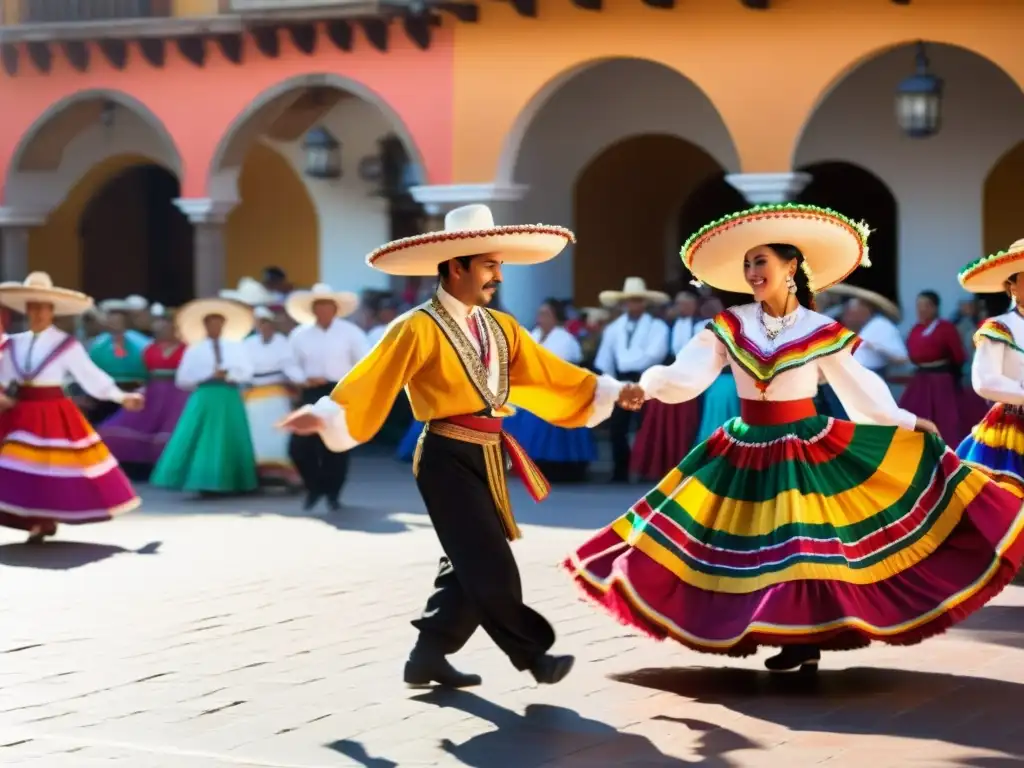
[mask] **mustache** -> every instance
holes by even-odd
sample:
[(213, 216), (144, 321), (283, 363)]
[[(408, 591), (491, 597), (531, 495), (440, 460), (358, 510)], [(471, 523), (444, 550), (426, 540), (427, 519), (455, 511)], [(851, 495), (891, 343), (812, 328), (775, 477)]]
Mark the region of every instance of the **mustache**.
[(484, 289), (496, 288), (501, 285), (501, 280), (493, 280), (495, 281), (490, 281), (483, 286)]

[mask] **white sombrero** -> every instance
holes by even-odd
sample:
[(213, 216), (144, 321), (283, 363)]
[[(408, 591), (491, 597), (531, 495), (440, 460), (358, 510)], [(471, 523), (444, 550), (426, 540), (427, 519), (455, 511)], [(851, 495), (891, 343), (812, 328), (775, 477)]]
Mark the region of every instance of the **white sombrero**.
[(585, 307), (580, 310), (584, 317), (588, 323), (597, 323), (607, 321), (612, 316), (608, 309), (600, 307)]
[(840, 283), (829, 287), (825, 292), (832, 295), (845, 298), (855, 298), (871, 305), (888, 317), (895, 323), (899, 323), (902, 317), (900, 309), (895, 303), (879, 293), (856, 286), (844, 283)]
[(0, 305), (20, 313), (25, 313), (28, 303), (44, 303), (53, 305), (55, 315), (62, 316), (78, 315), (94, 307), (93, 299), (86, 294), (68, 289), (54, 287), (50, 276), (44, 272), (31, 272), (23, 282), (0, 282)]
[(607, 290), (600, 293), (598, 298), (601, 304), (607, 307), (614, 307), (627, 299), (642, 299), (652, 304), (661, 305), (668, 303), (671, 298), (664, 292), (648, 290), (644, 279), (640, 277), (626, 277), (622, 290)]
[(209, 298), (194, 300), (177, 309), (175, 319), (180, 337), (186, 344), (194, 344), (206, 338), (204, 319), (210, 315), (220, 315), (226, 319), (222, 332), (222, 338), (231, 341), (241, 341), (251, 332), (254, 322), (253, 311), (251, 307), (243, 303), (228, 299)]
[(684, 264), (698, 280), (721, 290), (738, 293), (752, 293), (744, 277), (743, 258), (746, 252), (755, 247), (775, 243), (792, 245), (798, 248), (805, 258), (815, 290), (823, 290), (842, 281), (859, 266), (869, 266), (867, 240), (870, 230), (865, 223), (858, 223), (832, 210), (804, 204), (784, 204), (759, 206), (732, 214), (707, 225), (687, 240), (680, 251)]
[(1005, 289), (1004, 284), (1007, 279), (1024, 270), (1024, 238), (1015, 242), (1006, 250), (973, 261), (960, 270), (958, 279), (963, 288), (973, 293), (1002, 293)]
[(319, 301), (332, 301), (337, 305), (337, 317), (346, 317), (354, 312), (360, 303), (357, 295), (351, 292), (341, 291), (334, 291), (328, 284), (318, 283), (309, 290), (302, 290), (291, 293), (286, 300), (285, 307), (287, 314), (300, 325), (315, 322), (315, 316), (312, 309), (314, 304)]
[(105, 313), (116, 312), (121, 312), (125, 313), (134, 312), (141, 312), (149, 309), (149, 303), (144, 297), (137, 295), (132, 295), (122, 299), (113, 298), (101, 301), (98, 305), (100, 311)]
[(239, 282), (237, 288), (220, 290), (219, 294), (221, 298), (237, 301), (254, 307), (273, 304), (276, 298), (258, 281), (250, 277), (243, 277)]
[(499, 254), (503, 263), (525, 265), (542, 263), (554, 258), (570, 243), (575, 242), (574, 233), (562, 227), (539, 224), (496, 226), (490, 209), (487, 205), (475, 204), (454, 209), (445, 215), (444, 231), (426, 233), (393, 241), (375, 250), (366, 257), (366, 264), (390, 275), (405, 276), (436, 276), (438, 264), (455, 258), (490, 253)]

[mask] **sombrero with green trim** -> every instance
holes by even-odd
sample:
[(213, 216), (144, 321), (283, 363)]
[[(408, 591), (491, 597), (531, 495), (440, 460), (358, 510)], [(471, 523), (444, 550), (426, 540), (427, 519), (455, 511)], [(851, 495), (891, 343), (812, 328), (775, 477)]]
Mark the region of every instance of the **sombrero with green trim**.
[(858, 223), (830, 209), (801, 204), (760, 205), (729, 215), (705, 226), (687, 240), (680, 251), (683, 262), (698, 280), (721, 290), (739, 293), (752, 293), (744, 277), (743, 257), (750, 249), (771, 243), (786, 243), (797, 247), (804, 256), (815, 290), (821, 290), (841, 282), (859, 266), (869, 266), (867, 239), (871, 231), (865, 223)]
[(963, 288), (973, 293), (1000, 293), (1005, 290), (1004, 282), (1015, 274), (1024, 271), (1024, 238), (1015, 242), (1007, 249), (981, 258), (967, 264), (958, 274), (958, 279)]

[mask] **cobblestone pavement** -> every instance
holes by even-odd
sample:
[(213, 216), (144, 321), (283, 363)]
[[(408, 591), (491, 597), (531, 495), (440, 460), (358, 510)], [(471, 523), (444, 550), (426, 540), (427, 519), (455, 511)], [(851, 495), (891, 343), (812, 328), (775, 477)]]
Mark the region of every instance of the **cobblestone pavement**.
[(400, 683), (401, 664), (414, 634), (408, 622), (427, 595), (438, 551), (406, 467), (385, 459), (357, 457), (344, 513), (300, 515), (294, 497), (185, 503), (177, 496), (147, 490), (145, 510), (108, 525), (62, 530), (59, 539), (37, 548), (22, 546), (19, 534), (0, 530), (0, 609), (0, 765), (72, 768), (108, 765), (145, 768), (476, 766), (482, 768), (645, 766), (979, 766), (1021, 766), (1024, 756), (1024, 587), (1013, 586), (963, 628), (909, 650), (883, 647), (826, 656), (818, 684), (770, 680), (758, 660), (719, 660), (636, 636), (579, 601), (556, 564), (573, 543), (616, 514), (640, 489), (596, 485), (556, 492), (544, 505), (533, 505), (514, 489), (527, 536), (516, 545), (530, 602), (551, 617), (560, 633), (558, 648), (579, 655), (575, 672), (559, 686), (540, 688), (510, 667), (481, 632), (455, 660), (462, 668), (484, 673), (485, 685), (471, 692), (442, 694), (406, 691)]

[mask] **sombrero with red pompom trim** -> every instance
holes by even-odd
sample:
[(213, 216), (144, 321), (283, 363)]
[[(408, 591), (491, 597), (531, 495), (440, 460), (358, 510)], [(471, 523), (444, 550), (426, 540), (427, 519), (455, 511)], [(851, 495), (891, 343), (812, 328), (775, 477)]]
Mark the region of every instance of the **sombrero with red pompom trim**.
[(475, 204), (454, 209), (446, 214), (444, 231), (426, 233), (393, 241), (375, 250), (366, 257), (366, 264), (378, 270), (395, 276), (435, 276), (439, 264), (454, 258), (494, 253), (506, 264), (530, 265), (545, 262), (555, 257), (570, 243), (575, 242), (574, 233), (562, 227), (539, 224), (527, 225), (495, 226), (491, 209), (485, 205)]
[(1002, 293), (1005, 289), (1004, 282), (1018, 272), (1024, 272), (1024, 238), (1015, 242), (1007, 249), (975, 260), (966, 265), (958, 274), (958, 280), (965, 289), (973, 293)]
[(752, 248), (774, 243), (794, 245), (802, 252), (809, 270), (813, 289), (819, 291), (841, 282), (859, 266), (869, 266), (867, 239), (871, 231), (866, 224), (856, 222), (832, 210), (804, 204), (760, 205), (729, 215), (705, 226), (687, 240), (680, 251), (683, 262), (699, 281), (725, 291), (740, 293), (752, 293), (744, 277), (743, 257)]

